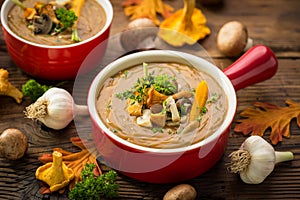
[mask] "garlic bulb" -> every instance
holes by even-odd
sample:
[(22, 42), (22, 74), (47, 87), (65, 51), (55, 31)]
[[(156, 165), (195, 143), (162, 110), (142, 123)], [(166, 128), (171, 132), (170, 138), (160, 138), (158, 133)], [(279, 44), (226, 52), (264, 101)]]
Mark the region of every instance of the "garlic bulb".
[(63, 89), (54, 87), (48, 90), (34, 103), (26, 107), (25, 114), (27, 118), (36, 119), (40, 121), (48, 127), (57, 130), (65, 128), (73, 119), (74, 115), (83, 115), (81, 114), (87, 115), (88, 111), (87, 106), (76, 105), (73, 100), (73, 98), (70, 93)]
[(235, 173), (239, 173), (241, 178), (245, 183), (252, 184), (257, 184), (262, 183), (269, 174), (273, 171), (275, 164), (285, 161), (293, 160), (293, 152), (278, 152), (274, 150), (273, 146), (266, 141), (260, 136), (251, 136), (245, 140), (241, 146), (239, 150), (233, 152), (229, 155), (231, 158), (231, 164), (230, 168), (231, 172)]

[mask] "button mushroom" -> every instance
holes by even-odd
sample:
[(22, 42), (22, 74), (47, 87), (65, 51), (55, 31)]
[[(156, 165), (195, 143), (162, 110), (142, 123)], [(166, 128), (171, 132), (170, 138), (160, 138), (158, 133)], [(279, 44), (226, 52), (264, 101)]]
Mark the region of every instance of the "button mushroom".
[(122, 46), (125, 50), (129, 51), (141, 48), (148, 48), (152, 46), (155, 39), (157, 35), (157, 30), (156, 26), (152, 20), (147, 18), (139, 18), (130, 22), (120, 35), (120, 41)]
[(42, 6), (41, 6), (39, 14), (41, 14), (39, 15), (45, 14), (50, 18), (53, 23), (58, 24), (61, 22), (57, 19), (54, 9), (54, 6), (51, 4), (47, 4)]
[(181, 98), (176, 101), (176, 105), (178, 109), (179, 111), (180, 109), (181, 115), (186, 115), (190, 112), (192, 105), (192, 103), (190, 99), (185, 98)]
[(245, 25), (238, 21), (230, 21), (223, 25), (219, 31), (217, 37), (217, 45), (219, 49), (223, 54), (227, 56), (234, 57), (239, 55), (244, 51), (250, 48), (253, 44), (253, 40), (249, 38), (248, 37), (248, 33), (247, 29)]
[(22, 157), (26, 153), (28, 145), (28, 141), (26, 136), (19, 130), (15, 128), (11, 128), (4, 130), (0, 135), (0, 155), (3, 156), (8, 159), (12, 160), (16, 160)]
[(197, 195), (197, 191), (196, 190), (192, 185), (186, 184), (180, 184), (176, 186), (175, 186), (172, 188), (164, 195), (163, 200), (195, 200)]
[(151, 120), (150, 121), (150, 116), (151, 112), (150, 109), (146, 109), (144, 110), (143, 111), (143, 115), (139, 117), (137, 117), (137, 124), (144, 127), (152, 127)]
[(33, 32), (36, 34), (46, 34), (50, 33), (50, 32), (52, 28), (53, 22), (52, 22), (50, 17), (46, 14), (42, 14), (41, 16), (34, 16), (33, 21)]
[(167, 116), (166, 111), (163, 109), (163, 105), (161, 104), (155, 104), (150, 107), (151, 112), (150, 117), (150, 119), (152, 124), (158, 127), (164, 127), (166, 123), (166, 120)]
[(166, 101), (165, 105), (166, 107), (165, 109), (170, 111), (172, 116), (172, 122), (180, 122), (180, 118), (179, 114), (175, 101), (171, 95), (170, 97), (169, 97), (164, 101)]
[(172, 95), (173, 98), (175, 99), (188, 98), (192, 97), (192, 93), (189, 91), (183, 90), (181, 91), (180, 91)]

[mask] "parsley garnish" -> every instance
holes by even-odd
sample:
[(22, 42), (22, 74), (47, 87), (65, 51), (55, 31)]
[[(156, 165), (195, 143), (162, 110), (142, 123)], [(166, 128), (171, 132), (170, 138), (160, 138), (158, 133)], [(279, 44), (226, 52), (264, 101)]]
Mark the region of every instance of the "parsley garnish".
[(213, 103), (215, 103), (218, 99), (219, 97), (217, 93), (213, 93), (211, 97), (207, 100), (206, 104)]
[(200, 114), (198, 118), (196, 119), (200, 122), (202, 120), (204, 113), (205, 115), (208, 111), (208, 108), (205, 106), (201, 108)]
[(77, 19), (78, 17), (76, 16), (74, 11), (65, 9), (66, 8), (57, 8), (55, 11), (56, 16), (57, 18), (60, 22), (61, 23), (57, 25), (55, 29), (55, 32), (61, 32), (65, 31), (68, 27), (72, 27)]
[(152, 130), (155, 134), (156, 133), (158, 132), (163, 133), (163, 129), (159, 127), (153, 127)]
[(176, 79), (174, 78), (176, 77), (172, 77), (167, 74), (163, 74), (156, 76), (154, 79), (154, 83), (153, 85), (155, 89), (156, 90), (161, 93), (168, 95), (174, 94), (175, 93), (177, 88), (175, 84), (174, 83)]
[(86, 164), (84, 168), (81, 173), (82, 177), (82, 181), (76, 183), (75, 187), (71, 190), (69, 194), (69, 198), (72, 200), (79, 200), (88, 199), (92, 200), (101, 199), (101, 197), (109, 198), (113, 198), (118, 196), (118, 192), (117, 191), (120, 185), (116, 183), (117, 174), (115, 171), (111, 170), (104, 174), (102, 174), (95, 178), (94, 176), (94, 172), (93, 171), (95, 167), (95, 164), (91, 163), (93, 164)]
[(143, 65), (144, 76), (139, 78), (131, 89), (126, 91), (125, 92), (116, 94), (116, 97), (122, 100), (127, 99), (132, 99), (134, 104), (135, 101), (139, 102), (146, 100), (148, 89), (152, 86), (153, 86), (155, 90), (161, 93), (166, 95), (170, 95), (175, 93), (177, 88), (175, 82), (176, 81), (175, 77), (169, 75), (164, 73), (165, 74), (158, 74), (156, 77), (154, 74), (155, 72), (153, 71), (149, 73), (148, 70), (148, 65), (144, 62)]

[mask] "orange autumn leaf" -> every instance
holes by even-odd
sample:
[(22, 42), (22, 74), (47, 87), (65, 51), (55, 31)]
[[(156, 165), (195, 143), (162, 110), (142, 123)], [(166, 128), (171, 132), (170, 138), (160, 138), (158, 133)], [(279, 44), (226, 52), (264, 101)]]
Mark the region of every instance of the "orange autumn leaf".
[(157, 14), (159, 14), (164, 18), (166, 18), (172, 14), (170, 13), (174, 10), (173, 9), (170, 5), (163, 3), (162, 0), (126, 0), (121, 4), (125, 7), (124, 11), (126, 16), (131, 16), (129, 20), (133, 20), (139, 18), (148, 18), (152, 20), (156, 25), (159, 25), (160, 23), (159, 19), (157, 18)]
[(290, 138), (290, 123), (293, 118), (296, 118), (298, 126), (300, 127), (300, 104), (295, 102), (291, 100), (286, 100), (286, 104), (289, 105), (285, 107), (277, 106), (271, 103), (255, 102), (254, 105), (257, 108), (248, 108), (240, 114), (244, 118), (237, 121), (239, 123), (235, 126), (234, 131), (237, 132), (241, 132), (245, 135), (256, 135), (263, 136), (264, 132), (269, 128), (271, 128), (271, 133), (270, 138), (273, 145), (276, 145), (277, 143), (282, 141), (282, 137)]

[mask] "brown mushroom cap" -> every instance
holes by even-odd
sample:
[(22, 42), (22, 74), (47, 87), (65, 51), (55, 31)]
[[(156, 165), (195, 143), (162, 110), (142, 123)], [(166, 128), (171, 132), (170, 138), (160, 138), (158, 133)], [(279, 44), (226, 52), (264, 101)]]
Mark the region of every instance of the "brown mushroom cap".
[(236, 21), (231, 21), (223, 25), (219, 31), (217, 38), (217, 44), (219, 49), (224, 55), (229, 56), (238, 56), (245, 48), (247, 43), (248, 37), (247, 27), (240, 22)]
[(2, 155), (8, 159), (12, 160), (16, 160), (22, 157), (26, 153), (28, 146), (28, 141), (26, 136), (19, 130), (15, 128), (11, 128), (4, 130), (0, 135), (1, 135), (0, 146), (0, 151), (1, 155)]
[(122, 32), (120, 36), (120, 40), (122, 47), (126, 50), (131, 51), (129, 50), (134, 50), (142, 43), (149, 39), (151, 40), (156, 37), (157, 33), (157, 28), (153, 21), (151, 19), (145, 18), (139, 18), (130, 22), (127, 26)]

